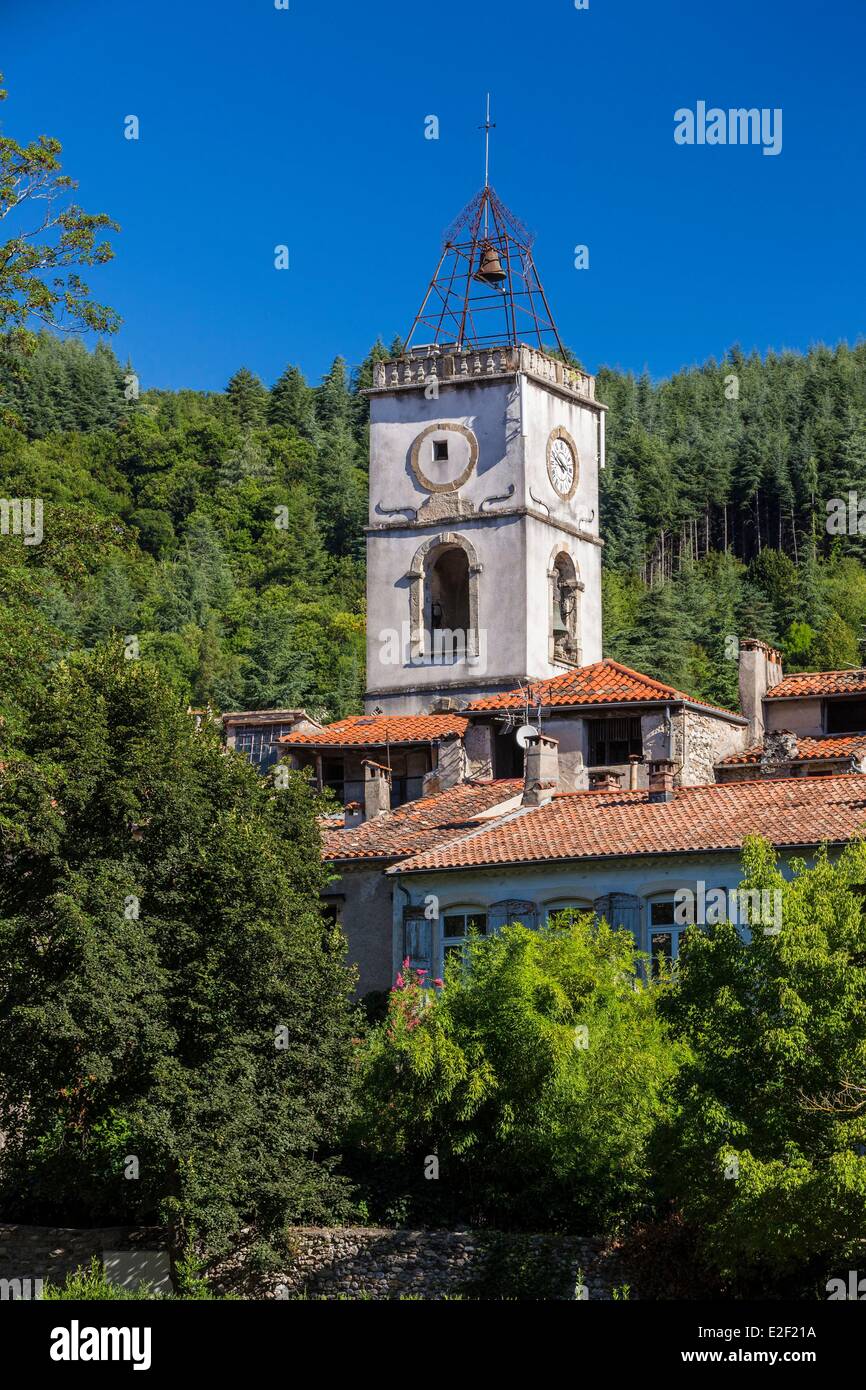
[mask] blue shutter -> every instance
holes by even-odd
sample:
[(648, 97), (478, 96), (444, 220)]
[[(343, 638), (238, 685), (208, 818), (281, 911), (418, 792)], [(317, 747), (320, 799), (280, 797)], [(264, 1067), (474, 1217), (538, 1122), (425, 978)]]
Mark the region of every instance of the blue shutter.
[(613, 893), (600, 896), (594, 902), (594, 910), (597, 916), (604, 918), (613, 929), (623, 928), (631, 932), (637, 948), (641, 950), (641, 917), (642, 903), (640, 898), (634, 895)]
[(404, 933), (405, 945), (404, 956), (409, 958), (410, 966), (415, 969), (425, 969), (428, 973), (428, 981), (435, 973), (433, 966), (433, 922), (422, 915), (406, 917), (404, 924)]
[(534, 902), (522, 900), (505, 900), (492, 905), (488, 915), (488, 933), (492, 934), (499, 931), (508, 924), (518, 923), (533, 930), (537, 927), (537, 908)]

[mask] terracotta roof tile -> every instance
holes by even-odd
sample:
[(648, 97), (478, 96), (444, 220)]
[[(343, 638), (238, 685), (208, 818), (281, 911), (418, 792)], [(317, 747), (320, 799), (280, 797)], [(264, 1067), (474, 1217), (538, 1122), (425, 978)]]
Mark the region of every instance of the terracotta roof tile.
[(293, 732), (278, 740), (281, 746), (296, 747), (300, 746), (316, 748), (354, 746), (383, 746), (390, 744), (425, 743), (452, 734), (463, 735), (468, 725), (468, 718), (444, 712), (443, 714), (378, 716), (374, 715), (352, 716), (311, 732)]
[(827, 842), (846, 842), (866, 824), (866, 778), (843, 775), (817, 778), (804, 777), (712, 784), (678, 789), (672, 802), (651, 803), (646, 790), (564, 793), (539, 808), (524, 808), (485, 829), (416, 855), (394, 868), (400, 872), (552, 861), (739, 849), (746, 835), (758, 833), (780, 847), (807, 846)]
[(785, 677), (767, 692), (767, 699), (780, 699), (839, 694), (866, 694), (866, 668), (855, 668), (847, 670), (810, 673), (795, 673)]
[(349, 829), (328, 827), (322, 833), (323, 857), (327, 860), (366, 859), (395, 859), (430, 848), (477, 827), (477, 817), (505, 804), (523, 792), (523, 779), (504, 779), (493, 781), (466, 781), (444, 792), (404, 804), (389, 814)]
[[(677, 703), (686, 701), (731, 717), (732, 712), (693, 698), (686, 693), (656, 680), (608, 658), (590, 665), (566, 671), (556, 677), (531, 683), (530, 690), (533, 698), (549, 707), (668, 701)], [(524, 708), (525, 693), (518, 689), (474, 701), (466, 707), (470, 711)]]
[[(866, 753), (866, 735), (841, 735), (821, 738), (801, 737), (797, 740), (797, 750), (793, 757), (803, 760), (849, 759), (854, 756), (863, 757)], [(718, 766), (755, 765), (760, 763), (764, 746), (762, 742), (746, 750), (735, 753), (719, 761)]]

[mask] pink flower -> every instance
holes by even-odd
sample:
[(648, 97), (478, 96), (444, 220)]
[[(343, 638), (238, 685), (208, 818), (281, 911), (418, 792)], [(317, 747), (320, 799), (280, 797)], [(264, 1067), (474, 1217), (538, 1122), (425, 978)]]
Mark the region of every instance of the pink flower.
[(444, 981), (440, 978), (436, 977), (433, 981), (433, 986), (440, 988), (444, 987)]
[(396, 987), (400, 989), (404, 988), (404, 979), (402, 973), (398, 973), (396, 979)]

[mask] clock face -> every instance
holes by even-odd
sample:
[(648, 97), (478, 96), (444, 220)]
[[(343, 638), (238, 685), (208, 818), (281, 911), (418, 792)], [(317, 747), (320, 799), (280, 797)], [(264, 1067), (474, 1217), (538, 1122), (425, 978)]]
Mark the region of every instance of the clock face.
[(548, 442), (547, 463), (550, 480), (556, 492), (562, 497), (566, 499), (571, 497), (576, 487), (578, 474), (577, 453), (573, 440), (564, 429), (560, 428), (552, 433)]

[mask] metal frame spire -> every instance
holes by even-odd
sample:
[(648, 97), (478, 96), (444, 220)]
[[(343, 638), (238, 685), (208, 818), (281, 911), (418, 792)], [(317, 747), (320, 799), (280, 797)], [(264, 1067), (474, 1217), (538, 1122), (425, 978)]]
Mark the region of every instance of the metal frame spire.
[[(532, 256), (532, 236), (501, 201), (489, 181), (489, 132), (496, 126), (490, 119), (490, 98), (488, 93), (485, 123), (480, 127), (485, 133), (484, 185), (446, 231), (438, 264), (405, 342), (408, 351), (423, 329), (426, 335), (413, 345), (461, 350), (527, 344), (543, 351), (557, 351), (566, 356)], [(495, 253), (505, 274), (501, 287), (478, 274), (482, 256)], [(553, 339), (549, 347), (544, 338)]]

